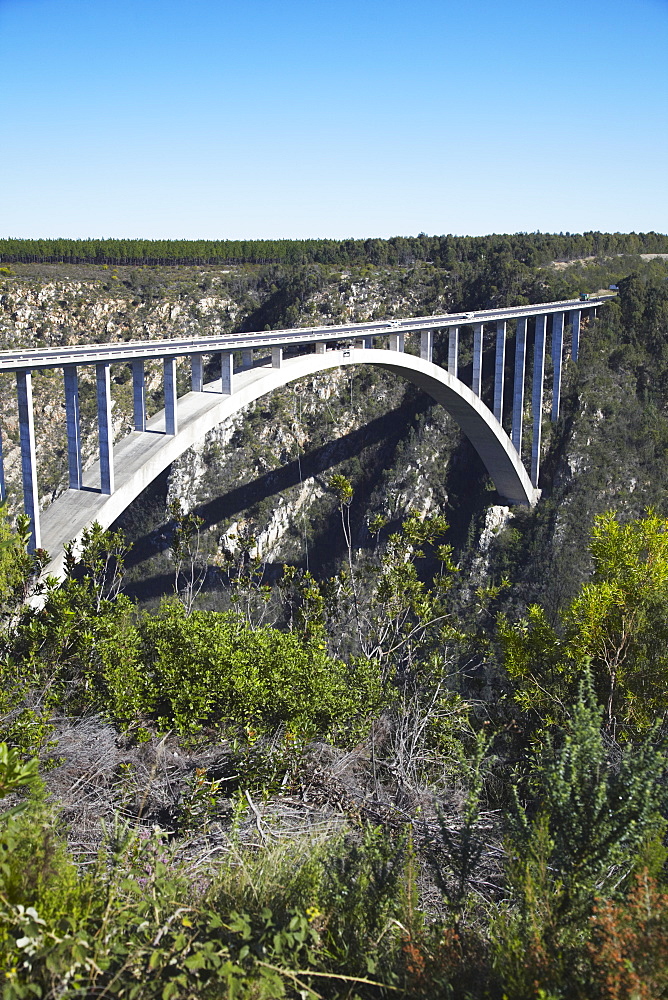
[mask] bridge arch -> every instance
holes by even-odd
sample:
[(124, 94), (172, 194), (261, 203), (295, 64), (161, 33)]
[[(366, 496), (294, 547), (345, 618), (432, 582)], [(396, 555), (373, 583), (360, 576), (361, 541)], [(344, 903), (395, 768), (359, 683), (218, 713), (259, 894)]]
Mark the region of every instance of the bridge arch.
[(370, 364), (402, 377), (427, 393), (453, 417), (478, 453), (499, 493), (510, 504), (533, 505), (538, 496), (511, 440), (485, 404), (463, 383), (435, 364), (404, 352), (351, 348), (287, 358), (278, 368), (261, 365), (235, 375), (235, 392), (229, 396), (214, 392), (190, 392), (178, 400), (178, 434), (163, 434), (164, 413), (157, 414), (149, 421), (146, 432), (133, 432), (113, 447), (116, 472), (115, 492), (111, 495), (103, 495), (90, 484), (99, 483), (99, 463), (86, 472), (83, 490), (67, 490), (42, 515), (42, 544), (52, 557), (45, 572), (62, 579), (64, 573), (64, 545), (77, 538), (95, 521), (108, 528), (153, 480), (188, 449), (202, 442), (208, 433), (245, 406), (272, 391), (298, 379), (348, 365)]

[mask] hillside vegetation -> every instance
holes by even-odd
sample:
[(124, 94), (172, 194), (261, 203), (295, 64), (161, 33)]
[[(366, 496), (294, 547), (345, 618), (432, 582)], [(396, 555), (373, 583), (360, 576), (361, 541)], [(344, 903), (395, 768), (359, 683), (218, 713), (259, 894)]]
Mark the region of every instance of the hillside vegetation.
[[(163, 336), (191, 321), (206, 329), (253, 329), (349, 317), (481, 307), (538, 295), (544, 300), (618, 282), (620, 292), (583, 331), (581, 361), (567, 365), (562, 418), (547, 430), (542, 499), (534, 510), (503, 508), (471, 450), (441, 410), (393, 380), (323, 375), (257, 403), (147, 492), (112, 533), (92, 528), (62, 587), (48, 584), (35, 604), (39, 562), (25, 552), (25, 524), (0, 523), (0, 960), (6, 997), (268, 998), (493, 998), (513, 1000), (651, 1000), (668, 994), (668, 930), (666, 753), (668, 577), (668, 271), (663, 260), (616, 257), (549, 269), (495, 257), (458, 276), (429, 264), (330, 272), (329, 267), (143, 270), (42, 272), (55, 264), (15, 263), (0, 290), (5, 343), (82, 336), (86, 322), (102, 335), (114, 309), (115, 336)], [(62, 472), (54, 459), (44, 485), (57, 493)], [(120, 369), (116, 390), (119, 435), (125, 406)], [(45, 379), (38, 406), (59, 405)]]

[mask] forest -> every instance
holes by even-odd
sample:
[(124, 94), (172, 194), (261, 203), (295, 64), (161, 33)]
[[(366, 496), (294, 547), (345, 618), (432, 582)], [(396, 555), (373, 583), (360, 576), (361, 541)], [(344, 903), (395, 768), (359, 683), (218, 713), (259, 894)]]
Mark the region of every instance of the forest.
[(635, 234), (588, 232), (581, 234), (533, 234), (495, 235), (481, 237), (439, 236), (396, 237), (388, 239), (200, 241), (174, 240), (60, 239), (38, 240), (0, 238), (0, 262), (51, 262), (120, 265), (159, 265), (273, 263), (295, 265), (314, 264), (363, 265), (408, 265), (423, 261), (447, 268), (457, 263), (480, 263), (491, 256), (507, 253), (523, 264), (536, 267), (552, 261), (623, 254), (668, 253), (668, 237), (654, 232)]
[[(171, 574), (168, 591), (149, 605), (138, 598), (142, 580), (126, 585), (133, 558), (129, 527), (90, 528), (81, 554), (69, 551), (65, 583), (40, 580), (45, 553), (28, 554), (26, 524), (3, 513), (0, 529), (0, 963), (4, 997), (242, 998), (545, 1000), (652, 1000), (668, 995), (668, 502), (668, 284), (665, 264), (636, 256), (667, 251), (667, 237), (653, 235), (532, 236), (312, 243), (293, 270), (261, 272), (267, 291), (234, 321), (251, 329), (300, 321), (313, 288), (327, 283), (316, 254), (339, 253), (371, 267), (401, 261), (403, 253), (433, 266), (396, 279), (430, 301), (474, 307), (575, 294), (585, 278), (620, 287), (582, 339), (581, 357), (566, 372), (562, 418), (547, 435), (543, 496), (535, 510), (513, 509), (489, 540), (483, 569), (476, 576), (472, 526), (496, 500), (481, 474), (456, 465), (447, 500), (427, 511), (390, 505), (389, 489), (361, 508), (370, 487), (354, 461), (320, 472), (328, 513), (323, 535), (332, 557), (317, 570), (298, 558), (267, 570), (250, 536), (237, 539), (218, 568), (225, 597), (205, 597), (204, 510), (171, 501), (163, 564)], [(166, 260), (168, 248), (207, 263), (218, 248), (240, 260), (286, 261), (290, 244), (152, 244), (135, 241), (3, 241), (2, 258), (15, 264), (108, 254), (110, 263)], [(411, 396), (397, 410), (412, 422), (406, 462), (414, 465), (426, 417)], [(148, 277), (120, 271), (118, 293), (141, 301)], [(597, 257), (547, 275), (548, 259)], [(464, 522), (458, 503), (476, 508)]]

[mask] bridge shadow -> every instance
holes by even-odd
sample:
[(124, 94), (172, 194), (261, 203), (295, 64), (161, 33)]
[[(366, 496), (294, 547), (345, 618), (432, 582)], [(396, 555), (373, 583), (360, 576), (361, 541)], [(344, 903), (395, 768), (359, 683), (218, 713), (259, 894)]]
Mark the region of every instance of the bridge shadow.
[[(196, 507), (193, 512), (203, 520), (202, 529), (206, 530), (251, 508), (254, 504), (298, 485), (303, 481), (314, 478), (344, 461), (360, 454), (363, 450), (383, 442), (388, 443), (388, 425), (403, 426), (406, 415), (411, 415), (415, 408), (414, 404), (405, 403), (359, 428), (312, 450), (258, 477)], [(130, 569), (139, 565), (158, 553), (167, 550), (171, 543), (171, 532), (163, 520), (160, 526), (144, 532), (133, 540), (132, 548), (126, 560), (126, 567)], [(147, 489), (166, 494), (167, 479), (166, 473)], [(141, 591), (143, 596), (147, 587), (154, 590), (147, 581), (140, 585), (129, 585), (128, 592)], [(113, 527), (128, 529), (130, 521), (124, 512)], [(135, 503), (143, 502), (140, 496)], [(156, 577), (155, 584), (161, 585)]]

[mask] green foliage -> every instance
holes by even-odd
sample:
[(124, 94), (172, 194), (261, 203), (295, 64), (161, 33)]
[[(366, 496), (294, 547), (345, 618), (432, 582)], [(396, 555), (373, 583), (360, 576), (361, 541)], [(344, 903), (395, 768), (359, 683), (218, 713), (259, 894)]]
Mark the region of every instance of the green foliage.
[(132, 675), (135, 697), (127, 700), (128, 718), (137, 711), (152, 715), (163, 729), (174, 728), (181, 732), (195, 732), (202, 726), (219, 726), (225, 722), (259, 732), (271, 732), (283, 725), (300, 738), (350, 727), (348, 738), (355, 738), (355, 720), (363, 721), (383, 697), (378, 676), (372, 664), (359, 664), (353, 674), (345, 664), (328, 658), (322, 642), (304, 639), (268, 627), (251, 629), (238, 614), (194, 611), (188, 617), (181, 605), (167, 601), (156, 615), (146, 616), (140, 621), (141, 659), (125, 665), (126, 676)]
[(551, 625), (543, 608), (533, 605), (524, 620), (512, 626), (504, 617), (499, 620), (499, 631), (505, 654), (506, 668), (515, 685), (515, 697), (522, 708), (538, 712), (545, 723), (563, 717), (563, 707), (573, 695), (585, 670), (590, 663), (597, 694), (606, 706), (606, 724), (613, 732), (618, 722), (636, 731), (648, 728), (668, 707), (668, 521), (650, 511), (645, 518), (621, 524), (612, 512), (596, 517), (591, 543), (595, 574), (565, 610), (557, 627)]
[(383, 830), (371, 827), (306, 844), (300, 857), (290, 853), (293, 844), (243, 855), (235, 843), (209, 888), (206, 877), (193, 880), (191, 869), (159, 831), (130, 831), (118, 822), (109, 832), (98, 861), (85, 877), (77, 876), (71, 860), (45, 820), (43, 802), (21, 829), (22, 838), (10, 879), (0, 882), (0, 963), (5, 973), (5, 997), (112, 994), (149, 1000), (196, 996), (204, 1000), (227, 996), (247, 1000), (318, 996), (339, 997), (384, 995), (385, 989), (401, 995), (398, 984), (406, 975), (406, 926), (422, 941), (422, 928), (412, 910), (416, 905), (405, 837), (388, 838)]
[(189, 615), (177, 601), (165, 602), (159, 612), (136, 621), (133, 606), (124, 597), (102, 604), (99, 615), (87, 611), (88, 594), (76, 583), (52, 593), (42, 613), (28, 615), (13, 653), (14, 674), (20, 661), (19, 681), (50, 685), (55, 703), (66, 705), (70, 711), (94, 708), (127, 725), (140, 718), (153, 719), (159, 728), (193, 736), (206, 728), (220, 729), (224, 724), (254, 735), (269, 734), (284, 726), (289, 747), (297, 747), (303, 739), (326, 733), (346, 743), (357, 738), (384, 698), (377, 665), (361, 660), (349, 666), (328, 657), (320, 635), (309, 639), (268, 627), (252, 629), (239, 614), (194, 611)]
[(293, 264), (324, 263), (387, 265), (405, 265), (427, 260), (448, 268), (459, 262), (470, 264), (508, 257), (530, 267), (553, 260), (627, 253), (664, 252), (668, 249), (668, 237), (654, 232), (635, 234), (587, 232), (582, 234), (560, 234), (524, 233), (475, 237), (439, 236), (393, 237), (389, 239), (323, 240), (187, 240), (55, 239), (0, 239), (0, 255), (4, 261), (62, 261), (68, 263), (87, 262), (101, 264), (181, 264), (258, 263), (277, 262)]
[[(21, 887), (32, 906), (14, 902), (5, 895), (0, 900), (0, 956), (5, 973), (4, 997), (12, 998), (76, 994), (95, 995), (110, 993), (135, 998), (211, 997), (270, 998), (293, 995), (289, 986), (299, 978), (293, 970), (316, 963), (321, 938), (304, 912), (296, 908), (277, 921), (265, 906), (256, 917), (234, 910), (219, 914), (204, 896), (192, 893), (185, 865), (177, 859), (160, 834), (145, 832), (132, 834), (118, 826), (112, 831), (107, 847), (91, 877), (72, 881), (70, 861), (62, 855), (48, 880)], [(301, 982), (305, 996), (311, 995), (306, 982)]]
[[(286, 753), (273, 751), (257, 770), (282, 768), (307, 738), (326, 733), (345, 742), (356, 739), (384, 698), (377, 665), (361, 659), (348, 665), (328, 657), (320, 629), (303, 636), (267, 627), (253, 628), (239, 613), (189, 612), (180, 603), (166, 602), (158, 614), (137, 619), (132, 603), (117, 593), (124, 551), (121, 538), (92, 527), (79, 563), (68, 553), (69, 580), (59, 589), (51, 588), (42, 611), (25, 609), (2, 667), (6, 702), (40, 686), (50, 693), (45, 708), (60, 705), (73, 712), (93, 708), (127, 725), (141, 718), (152, 718), (159, 727), (192, 736), (204, 729), (230, 725), (234, 731), (246, 731), (247, 739), (284, 729)], [(26, 705), (20, 720), (24, 729), (37, 722)], [(16, 712), (11, 723), (16, 731)]]
[(60, 926), (65, 919), (74, 922), (85, 921), (91, 905), (90, 880), (79, 875), (55, 829), (55, 812), (47, 803), (45, 790), (37, 774), (37, 760), (22, 764), (16, 752), (0, 743), (0, 796), (22, 787), (29, 789), (30, 797), (0, 815), (0, 966), (5, 972), (4, 996), (44, 995), (32, 985), (32, 956), (36, 941), (42, 939), (42, 929), (49, 923)]
[(585, 950), (594, 898), (610, 898), (630, 875), (647, 838), (662, 827), (660, 816), (665, 797), (662, 785), (666, 754), (648, 744), (626, 753), (615, 770), (609, 765), (600, 726), (602, 712), (595, 703), (591, 683), (584, 681), (568, 727), (557, 737), (548, 736), (542, 749), (535, 752), (528, 774), (520, 785), (530, 800), (524, 805), (516, 788), (508, 840), (508, 878), (512, 904), (493, 917), (492, 928), (496, 965), (507, 993), (520, 999), (533, 997), (538, 986), (561, 995), (561, 990), (585, 977)]
[(403, 892), (406, 875), (406, 836), (389, 838), (383, 828), (366, 825), (359, 836), (346, 836), (331, 844), (321, 862), (322, 866), (315, 901), (317, 910), (327, 914), (328, 918), (322, 932), (325, 944), (334, 961), (334, 968), (352, 975), (387, 978), (390, 974), (393, 954), (398, 947), (398, 919), (402, 917), (405, 899)]
[(96, 710), (120, 710), (125, 693), (129, 693), (125, 672), (126, 664), (130, 672), (137, 655), (138, 637), (133, 623), (134, 607), (128, 599), (120, 595), (111, 601), (101, 600), (88, 584), (69, 580), (59, 589), (51, 591), (42, 611), (26, 609), (9, 654), (8, 664), (13, 664), (14, 675), (24, 687), (41, 685), (49, 694), (48, 704), (51, 709), (58, 703), (72, 713), (92, 708)]
[(471, 890), (483, 852), (483, 842), (478, 830), (484, 769), (489, 766), (487, 737), (482, 733), (478, 733), (468, 762), (469, 772), (461, 824), (457, 830), (452, 829), (442, 811), (438, 811), (439, 842), (430, 845), (428, 856), (437, 884), (442, 893), (454, 923), (455, 929), (459, 928), (470, 900)]
[(0, 617), (10, 629), (15, 625), (17, 614), (25, 601), (32, 595), (40, 591), (39, 577), (46, 562), (46, 553), (41, 549), (32, 554), (28, 552), (30, 532), (28, 519), (23, 515), (18, 516), (16, 530), (12, 530), (8, 520), (7, 505), (4, 501), (0, 503)]
[(349, 506), (353, 498), (353, 489), (349, 480), (343, 475), (336, 474), (331, 476), (328, 484), (335, 496), (338, 504), (341, 506)]
[[(0, 798), (3, 798), (20, 787), (34, 785), (37, 775), (37, 760), (33, 759), (25, 763), (22, 762), (17, 752), (5, 743), (0, 743)], [(6, 811), (2, 816), (7, 817)]]
[(650, 741), (625, 752), (614, 769), (608, 763), (605, 743), (600, 728), (602, 712), (596, 703), (589, 678), (582, 682), (578, 699), (572, 710), (572, 717), (558, 744), (556, 737), (547, 735), (544, 747), (535, 754), (529, 776), (529, 787), (534, 786), (537, 803), (529, 810), (520, 806), (517, 797), (512, 838), (516, 856), (523, 857), (534, 834), (538, 817), (546, 815), (552, 846), (550, 864), (554, 875), (563, 884), (566, 906), (575, 906), (583, 892), (586, 896), (595, 888), (600, 892), (617, 883), (631, 870), (637, 853), (656, 822), (664, 803), (661, 780), (665, 764), (664, 749), (652, 746)]
[(8, 522), (6, 503), (0, 503), (0, 621), (3, 627), (0, 631), (0, 738), (28, 753), (34, 753), (47, 743), (51, 730), (48, 716), (54, 697), (40, 670), (18, 671), (13, 651), (16, 641), (21, 641), (21, 629), (25, 605), (30, 598), (42, 595), (49, 587), (40, 582), (40, 575), (47, 560), (44, 550), (28, 553), (28, 544), (30, 535), (27, 517), (19, 516), (16, 531), (12, 530)]
[[(401, 532), (390, 533), (381, 561), (367, 626), (373, 646), (367, 655), (397, 659), (398, 653), (404, 669), (424, 657), (434, 636), (453, 639), (457, 632), (451, 627), (444, 599), (452, 584), (452, 578), (457, 569), (452, 559), (452, 547), (437, 543), (448, 528), (445, 518), (439, 515), (424, 518), (412, 511), (403, 523)], [(432, 548), (438, 562), (438, 570), (430, 585), (420, 578), (416, 561), (424, 559), (428, 547)]]
[[(237, 546), (236, 552), (216, 558), (216, 565), (224, 570), (226, 581), (230, 591), (230, 603), (251, 628), (264, 624), (274, 605), (272, 587), (264, 581), (266, 566), (258, 551), (257, 540), (253, 532), (241, 530), (228, 536), (231, 542)], [(293, 568), (288, 568), (288, 575)]]
[(38, 818), (47, 816), (42, 802), (21, 829), (22, 838), (10, 880), (0, 872), (0, 963), (5, 973), (4, 996), (10, 998), (108, 994), (150, 1000), (196, 996), (205, 1000), (228, 996), (240, 1000), (353, 995), (351, 990), (391, 986), (401, 924), (405, 850), (403, 838), (390, 843), (381, 830), (368, 827), (358, 834), (305, 844), (301, 857), (277, 847), (258, 857), (240, 855), (235, 841), (211, 885), (206, 877), (193, 880), (190, 868), (158, 830), (131, 831), (118, 822), (110, 829), (98, 860), (86, 877), (78, 877), (64, 847)]
[[(423, 517), (413, 510), (403, 521), (401, 531), (393, 532), (387, 538), (379, 558), (354, 561), (350, 516), (353, 491), (350, 482), (344, 476), (333, 476), (329, 485), (337, 497), (347, 553), (348, 569), (320, 586), (313, 580), (313, 587), (321, 596), (325, 628), (333, 642), (345, 637), (353, 649), (379, 664), (385, 678), (404, 679), (414, 671), (419, 673), (419, 664), (462, 637), (453, 625), (445, 600), (457, 568), (453, 562), (451, 545), (438, 544), (449, 526), (442, 515)], [(428, 552), (436, 560), (437, 570), (429, 583), (420, 576), (419, 565)], [(375, 518), (369, 527), (378, 537), (384, 525), (384, 518)], [(351, 643), (350, 630), (356, 638), (356, 646)]]
[(65, 546), (65, 571), (69, 580), (80, 579), (84, 589), (89, 595), (94, 613), (99, 614), (104, 602), (110, 602), (119, 594), (122, 583), (125, 561), (130, 547), (126, 544), (122, 531), (113, 532), (104, 530), (98, 522), (94, 523), (83, 531), (80, 542), (76, 547), (71, 543)]

